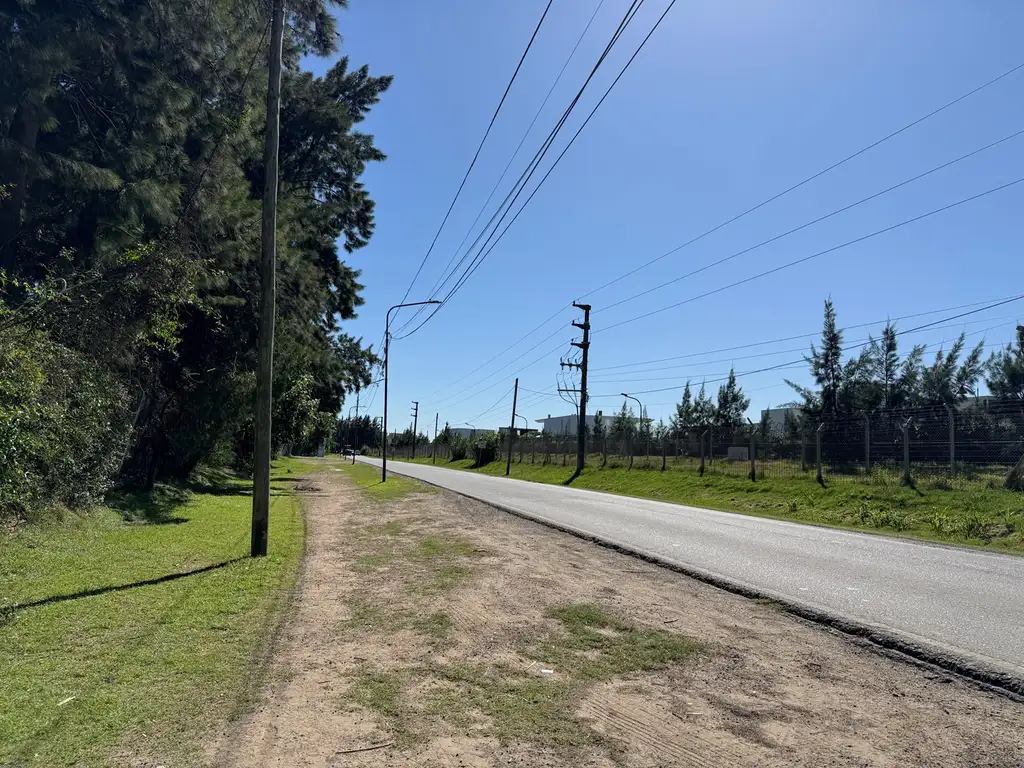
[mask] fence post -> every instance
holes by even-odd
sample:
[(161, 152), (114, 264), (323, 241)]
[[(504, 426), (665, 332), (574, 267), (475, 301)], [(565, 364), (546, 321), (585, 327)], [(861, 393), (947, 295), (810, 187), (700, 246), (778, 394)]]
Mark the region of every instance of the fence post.
[(908, 418), (901, 426), (903, 441), (903, 472), (902, 483), (908, 485), (912, 485), (912, 479), (910, 469), (910, 448), (909, 427), (912, 420)]
[(800, 455), (801, 465), (801, 473), (805, 472), (807, 468), (806, 460), (807, 446), (807, 438), (805, 430), (801, 429), (800, 435), (801, 457)]
[(664, 437), (661, 438), (662, 458), (662, 463), (661, 470), (663, 473), (666, 469), (667, 459), (667, 448), (666, 441)]
[(866, 474), (871, 474), (871, 443), (870, 420), (870, 415), (865, 412), (865, 466)]
[(749, 479), (756, 482), (756, 431), (752, 430), (750, 438), (749, 456), (750, 466)]
[(822, 443), (821, 434), (826, 424), (821, 423), (815, 433), (816, 443), (816, 466), (817, 468), (816, 479), (819, 484), (824, 485), (822, 465)]
[(524, 448), (523, 443), (523, 439), (520, 435), (519, 442), (519, 463), (521, 466), (523, 462)]
[(700, 436), (700, 461), (699, 472), (700, 476), (703, 476), (705, 472), (705, 438), (708, 433), (706, 429)]
[(956, 472), (955, 465), (955, 413), (952, 407), (947, 403), (945, 407), (947, 411), (949, 419), (949, 445), (950, 467), (950, 474), (951, 478), (955, 476)]
[(633, 438), (631, 433), (628, 438), (628, 445), (629, 461), (628, 470), (632, 470), (633, 460)]
[(603, 436), (603, 447), (601, 468), (605, 467), (607, 463), (608, 451), (607, 440), (607, 436)]

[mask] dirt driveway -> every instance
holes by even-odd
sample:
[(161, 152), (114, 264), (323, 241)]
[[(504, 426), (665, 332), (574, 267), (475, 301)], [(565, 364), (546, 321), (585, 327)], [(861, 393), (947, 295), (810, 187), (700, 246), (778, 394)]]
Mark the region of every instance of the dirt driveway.
[(768, 604), (748, 600), (467, 500), (396, 478), (395, 498), (382, 499), (352, 482), (363, 469), (320, 463), (305, 480), (309, 535), (307, 559), (292, 614), (274, 648), (271, 677), (255, 711), (210, 746), (210, 761), (217, 766), (926, 766), (1024, 766), (1024, 706), (945, 674), (893, 659), (839, 634), (805, 623)]

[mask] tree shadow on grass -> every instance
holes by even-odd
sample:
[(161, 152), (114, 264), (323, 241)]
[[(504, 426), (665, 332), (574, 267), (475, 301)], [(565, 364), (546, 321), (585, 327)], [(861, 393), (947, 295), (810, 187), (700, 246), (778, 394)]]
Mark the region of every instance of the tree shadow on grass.
[(129, 583), (83, 590), (78, 592), (51, 596), (24, 603), (18, 603), (0, 608), (0, 626), (12, 619), (15, 614), (25, 609), (44, 606), (62, 602), (160, 584), (221, 569), (240, 561), (250, 559), (246, 557), (236, 557), (228, 560), (187, 571), (174, 573)]
[(569, 486), (582, 474), (582, 470), (578, 469), (573, 471), (570, 477), (560, 483), (565, 486)]
[(108, 506), (120, 513), (125, 522), (152, 524), (179, 524), (187, 522), (189, 518), (173, 513), (187, 502), (189, 494), (185, 488), (167, 485), (157, 485), (150, 491), (133, 491), (121, 490), (109, 494), (106, 500)]

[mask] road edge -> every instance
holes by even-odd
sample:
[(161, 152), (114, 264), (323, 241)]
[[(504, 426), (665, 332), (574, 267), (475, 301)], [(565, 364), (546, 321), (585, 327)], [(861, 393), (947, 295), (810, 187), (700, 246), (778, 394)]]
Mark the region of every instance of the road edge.
[(652, 552), (598, 536), (594, 534), (461, 491), (457, 491), (415, 476), (394, 472), (422, 483), (475, 501), (501, 511), (681, 574), (720, 589), (752, 599), (770, 599), (788, 613), (865, 641), (881, 649), (898, 654), (906, 661), (921, 663), (955, 674), (1015, 700), (1024, 700), (1024, 679), (1013, 671), (992, 663), (986, 659), (926, 642), (895, 630), (826, 611), (803, 602), (736, 580), (727, 578), (696, 567), (674, 562)]

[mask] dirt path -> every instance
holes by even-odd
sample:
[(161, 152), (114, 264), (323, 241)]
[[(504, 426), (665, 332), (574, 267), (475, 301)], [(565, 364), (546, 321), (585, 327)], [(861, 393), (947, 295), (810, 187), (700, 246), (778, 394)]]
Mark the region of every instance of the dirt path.
[(849, 639), (795, 619), (770, 605), (750, 601), (447, 493), (419, 490), (389, 501), (375, 501), (337, 469), (320, 465), (308, 479), (308, 554), (295, 607), (276, 646), (270, 683), (256, 710), (210, 748), (211, 763), (220, 766), (818, 766), (1024, 766), (1024, 706), (939, 673), (895, 661)]

